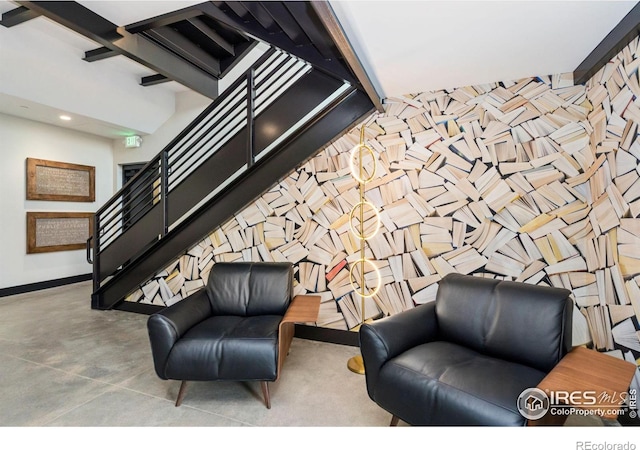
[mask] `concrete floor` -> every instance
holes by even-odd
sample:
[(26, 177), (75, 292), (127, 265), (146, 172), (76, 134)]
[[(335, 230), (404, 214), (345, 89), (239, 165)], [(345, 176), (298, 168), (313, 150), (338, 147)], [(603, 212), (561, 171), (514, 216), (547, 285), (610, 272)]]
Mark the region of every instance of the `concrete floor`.
[(8, 297), (0, 298), (0, 389), (0, 425), (5, 426), (104, 426), (113, 427), (136, 426), (259, 426), (387, 426), (391, 417), (367, 397), (364, 377), (350, 372), (346, 366), (348, 359), (359, 353), (358, 348), (295, 338), (279, 381), (270, 385), (272, 405), (270, 411), (265, 408), (258, 383), (214, 382), (191, 382), (181, 408), (173, 406), (180, 382), (160, 380), (154, 372), (146, 326), (147, 315), (116, 311), (90, 310), (90, 281), (72, 285)]
[[(91, 282), (0, 298), (0, 426), (5, 427), (294, 427), (388, 427), (390, 416), (367, 397), (364, 377), (350, 372), (346, 366), (348, 359), (360, 353), (357, 348), (295, 338), (279, 381), (271, 385), (272, 409), (265, 409), (258, 383), (214, 382), (192, 382), (181, 407), (173, 406), (180, 382), (160, 380), (154, 373), (146, 327), (147, 316), (119, 311), (98, 311), (90, 309)], [(596, 418), (570, 417), (566, 425), (595, 427), (605, 425)]]

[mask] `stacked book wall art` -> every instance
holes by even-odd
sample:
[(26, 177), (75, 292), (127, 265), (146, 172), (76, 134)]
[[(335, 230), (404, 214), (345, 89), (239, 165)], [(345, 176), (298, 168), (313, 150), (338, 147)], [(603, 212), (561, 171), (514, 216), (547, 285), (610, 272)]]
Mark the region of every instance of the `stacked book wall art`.
[[(573, 85), (571, 74), (551, 75), (386, 98), (384, 113), (373, 114), (286, 177), (130, 295), (125, 300), (169, 306), (204, 286), (212, 265), (221, 261), (291, 261), (296, 267), (296, 293), (318, 293), (323, 299), (317, 326), (348, 331), (362, 320), (360, 300), (349, 282), (349, 267), (359, 256), (359, 245), (349, 231), (349, 212), (359, 200), (358, 185), (350, 174), (349, 153), (359, 141), (360, 126), (364, 126), (366, 143), (377, 153), (377, 178), (366, 186), (366, 197), (380, 211), (381, 229), (369, 242), (367, 258), (375, 260), (382, 278), (381, 290), (365, 304), (365, 319), (387, 316), (434, 300), (441, 277), (453, 272), (568, 288), (573, 292), (575, 326), (590, 330), (594, 348), (634, 362), (640, 357), (640, 140), (638, 134), (640, 115), (639, 43), (637, 38), (584, 85)], [(375, 282), (373, 274), (365, 274), (365, 279)]]

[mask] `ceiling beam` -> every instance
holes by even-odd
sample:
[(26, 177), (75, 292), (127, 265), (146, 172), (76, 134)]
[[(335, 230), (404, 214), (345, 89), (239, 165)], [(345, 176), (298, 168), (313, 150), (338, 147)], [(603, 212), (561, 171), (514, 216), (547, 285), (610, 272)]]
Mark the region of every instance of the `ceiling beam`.
[(156, 75), (145, 76), (141, 78), (141, 82), (140, 85), (143, 86), (151, 86), (171, 81), (173, 81), (163, 75), (159, 74), (154, 74)]
[(218, 97), (218, 86), (217, 79), (167, 50), (143, 37), (127, 32), (124, 27), (120, 27), (80, 4), (72, 1), (19, 1), (21, 5), (35, 12), (51, 19), (111, 50), (116, 51), (141, 64), (210, 98), (214, 99)]
[(39, 14), (23, 6), (19, 6), (19, 7), (3, 13), (0, 21), (0, 25), (7, 27), (7, 28), (15, 26), (39, 16)]
[(351, 69), (379, 113), (385, 111), (381, 99), (358, 57), (347, 38), (336, 16), (328, 2), (323, 0), (310, 2), (313, 8), (345, 60)]
[(101, 47), (96, 49), (90, 50), (85, 52), (85, 57), (82, 59), (88, 62), (93, 62), (101, 60), (122, 54), (114, 49), (112, 49), (105, 47)]
[(49, 1), (18, 1), (21, 5), (26, 7), (32, 11), (48, 18), (80, 34), (104, 45), (104, 42), (110, 42), (119, 37), (116, 30), (117, 26), (111, 22), (78, 3), (71, 1), (67, 2)]
[(212, 99), (218, 98), (218, 79), (202, 71), (178, 56), (174, 56), (168, 51), (139, 35), (126, 32), (122, 26), (117, 29), (122, 34), (121, 38), (113, 43), (118, 49), (122, 50), (124, 54), (157, 72), (194, 90)]
[(640, 3), (637, 3), (632, 9), (620, 22), (585, 59), (573, 72), (574, 84), (584, 84), (634, 39), (640, 34)]
[(180, 10), (163, 14), (159, 16), (137, 22), (126, 26), (126, 30), (130, 33), (138, 33), (160, 27), (168, 26), (180, 21), (187, 20), (200, 16), (204, 13), (195, 7), (187, 7)]

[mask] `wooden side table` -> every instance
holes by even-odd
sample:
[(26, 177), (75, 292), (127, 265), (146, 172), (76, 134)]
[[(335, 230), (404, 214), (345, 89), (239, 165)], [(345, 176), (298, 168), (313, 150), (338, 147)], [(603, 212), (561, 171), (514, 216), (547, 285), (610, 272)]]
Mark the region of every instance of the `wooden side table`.
[(321, 296), (307, 295), (296, 295), (293, 299), (279, 326), (279, 345), (278, 370), (279, 374), (285, 358), (289, 351), (290, 346), (294, 336), (295, 328), (295, 323), (316, 322), (318, 317), (321, 300)]
[(567, 354), (549, 374), (538, 384), (537, 388), (545, 392), (550, 398), (551, 407), (546, 416), (537, 420), (529, 420), (528, 425), (562, 425), (566, 419), (565, 415), (552, 414), (553, 406), (560, 404), (585, 410), (590, 414), (598, 415), (606, 419), (616, 419), (621, 408), (626, 398), (630, 384), (637, 368), (634, 364), (599, 352), (582, 347), (577, 347)]

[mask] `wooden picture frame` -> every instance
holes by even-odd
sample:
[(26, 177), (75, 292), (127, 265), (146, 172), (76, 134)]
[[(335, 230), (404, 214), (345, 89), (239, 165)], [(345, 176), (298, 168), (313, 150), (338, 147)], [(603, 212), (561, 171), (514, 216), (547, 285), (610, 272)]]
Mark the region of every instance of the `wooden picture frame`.
[(39, 200), (81, 202), (95, 202), (95, 167), (83, 165), (31, 158), (27, 158), (27, 200)]
[(87, 241), (93, 232), (94, 213), (78, 212), (27, 212), (27, 254), (85, 249)]

